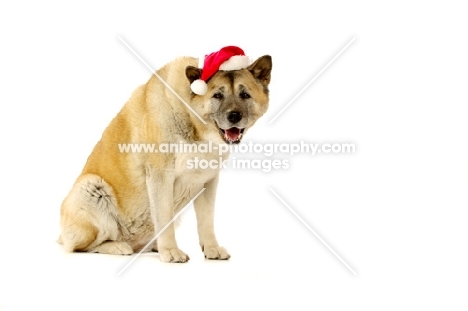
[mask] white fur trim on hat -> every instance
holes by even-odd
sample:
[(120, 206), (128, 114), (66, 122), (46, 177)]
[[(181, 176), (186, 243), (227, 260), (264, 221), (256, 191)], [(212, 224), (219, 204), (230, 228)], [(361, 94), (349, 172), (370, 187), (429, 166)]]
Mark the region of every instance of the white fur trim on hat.
[(224, 62), (220, 65), (219, 70), (227, 71), (232, 70), (238, 70), (246, 68), (251, 65), (251, 62), (250, 57), (246, 56), (237, 55), (233, 56)]
[(198, 63), (198, 68), (203, 68), (204, 64), (205, 56), (201, 56), (200, 58), (199, 56)]

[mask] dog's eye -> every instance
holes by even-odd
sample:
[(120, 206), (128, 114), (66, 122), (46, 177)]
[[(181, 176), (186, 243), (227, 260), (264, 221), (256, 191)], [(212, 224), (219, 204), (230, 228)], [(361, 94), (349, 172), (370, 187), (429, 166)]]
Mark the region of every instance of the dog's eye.
[(220, 100), (223, 99), (223, 94), (221, 93), (215, 93), (213, 96), (213, 98)]
[(243, 91), (240, 95), (241, 98), (244, 99), (248, 99), (252, 97), (248, 94), (249, 93), (244, 92)]

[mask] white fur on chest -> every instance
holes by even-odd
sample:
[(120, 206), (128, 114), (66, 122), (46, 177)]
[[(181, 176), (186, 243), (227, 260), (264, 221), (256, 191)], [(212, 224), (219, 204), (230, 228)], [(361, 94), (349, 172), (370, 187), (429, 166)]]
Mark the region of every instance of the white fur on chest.
[[(177, 209), (181, 208), (186, 204), (203, 188), (206, 183), (218, 176), (220, 169), (222, 169), (230, 154), (226, 152), (223, 153), (219, 152), (219, 145), (211, 142), (201, 142), (199, 143), (195, 143), (198, 147), (196, 152), (185, 153), (181, 152), (177, 153), (175, 164), (176, 178), (174, 186), (174, 201), (176, 210)], [(202, 143), (205, 146), (201, 147)]]

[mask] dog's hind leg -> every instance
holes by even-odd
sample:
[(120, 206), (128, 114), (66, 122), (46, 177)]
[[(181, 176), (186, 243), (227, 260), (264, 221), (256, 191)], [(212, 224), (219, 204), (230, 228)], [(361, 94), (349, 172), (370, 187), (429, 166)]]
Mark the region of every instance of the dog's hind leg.
[(65, 250), (71, 252), (76, 251), (95, 252), (99, 253), (128, 255), (133, 253), (133, 249), (124, 239), (122, 233), (125, 229), (120, 223), (118, 215), (115, 195), (111, 186), (108, 184), (99, 176), (91, 174), (86, 174), (79, 178), (64, 201), (61, 208), (61, 235), (59, 239)]

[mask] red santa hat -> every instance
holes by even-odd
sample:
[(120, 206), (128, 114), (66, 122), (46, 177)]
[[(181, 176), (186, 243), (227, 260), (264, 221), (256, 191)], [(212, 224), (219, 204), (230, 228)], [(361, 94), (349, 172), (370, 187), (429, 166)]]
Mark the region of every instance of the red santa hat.
[(191, 89), (195, 94), (202, 95), (206, 94), (207, 90), (207, 86), (206, 81), (214, 75), (219, 70), (229, 71), (232, 70), (238, 70), (246, 68), (251, 64), (250, 58), (246, 56), (243, 50), (236, 46), (228, 46), (199, 59), (199, 68), (202, 68), (202, 73), (200, 78), (192, 82)]

